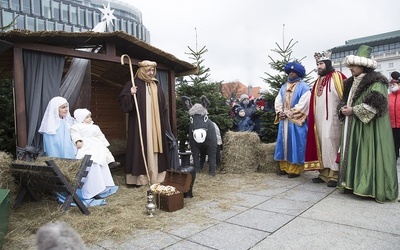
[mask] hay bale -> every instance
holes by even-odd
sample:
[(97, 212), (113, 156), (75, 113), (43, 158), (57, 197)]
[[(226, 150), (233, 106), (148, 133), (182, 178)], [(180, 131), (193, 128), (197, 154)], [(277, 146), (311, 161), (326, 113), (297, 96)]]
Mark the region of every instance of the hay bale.
[(10, 169), (10, 165), (13, 160), (11, 155), (5, 152), (0, 151), (0, 188), (3, 189), (10, 189), (11, 184), (13, 183), (13, 178), (12, 180)]
[[(82, 159), (77, 160), (75, 159), (68, 159), (49, 157), (39, 157), (35, 159), (37, 160), (26, 162), (28, 161), (16, 160), (15, 163), (29, 165), (41, 165), (45, 166), (48, 165), (44, 162), (46, 161), (53, 160), (68, 181), (71, 185), (77, 184), (76, 176), (81, 167)], [(26, 169), (22, 169), (24, 170), (17, 170), (20, 171), (30, 171)], [(42, 175), (46, 173), (41, 173)]]
[(258, 150), (259, 154), (257, 157), (259, 160), (258, 171), (264, 173), (274, 173), (276, 172), (278, 167), (279, 167), (279, 162), (274, 160), (274, 154), (276, 145), (275, 141), (274, 143), (270, 143), (266, 144), (267, 143), (261, 143), (260, 145), (260, 149)]
[(16, 197), (16, 194), (18, 190), (19, 186), (15, 183), (10, 170), (10, 166), (13, 161), (12, 155), (9, 154), (5, 152), (0, 151), (0, 189), (9, 189), (11, 193), (11, 198), (10, 196), (11, 201), (14, 201)]
[(221, 163), (222, 167), (226, 172), (233, 173), (242, 173), (255, 172), (259, 164), (259, 160), (255, 156), (259, 155), (259, 148), (261, 143), (259, 137), (256, 133), (252, 132), (235, 132), (229, 131), (224, 135), (223, 150), (221, 154)]
[(108, 148), (115, 158), (117, 156), (124, 155), (126, 152), (127, 145), (127, 141), (126, 139), (122, 139), (118, 138), (116, 139), (111, 139), (109, 140), (110, 146), (109, 144)]
[(280, 163), (274, 160), (274, 154), (276, 143), (261, 143), (261, 142), (257, 134), (253, 132), (234, 132), (230, 131), (225, 134), (224, 141), (224, 149), (221, 155), (221, 163), (224, 170), (231, 173), (244, 173), (258, 171), (264, 173), (275, 173)]

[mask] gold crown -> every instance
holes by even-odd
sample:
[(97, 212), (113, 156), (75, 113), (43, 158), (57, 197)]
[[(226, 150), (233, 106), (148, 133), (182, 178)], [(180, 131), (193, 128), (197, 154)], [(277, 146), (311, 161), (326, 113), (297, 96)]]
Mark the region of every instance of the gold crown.
[(314, 54), (314, 58), (315, 58), (317, 62), (324, 60), (332, 60), (330, 59), (331, 55), (331, 51), (329, 50), (327, 50), (321, 53), (317, 52)]

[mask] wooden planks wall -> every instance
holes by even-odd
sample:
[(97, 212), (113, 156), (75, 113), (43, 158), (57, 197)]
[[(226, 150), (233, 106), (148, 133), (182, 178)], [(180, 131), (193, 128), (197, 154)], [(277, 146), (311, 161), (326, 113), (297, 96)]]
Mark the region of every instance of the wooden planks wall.
[(117, 139), (126, 139), (126, 130), (125, 113), (122, 112), (119, 107), (118, 97), (122, 89), (122, 87), (115, 86), (100, 82), (92, 82), (90, 111), (92, 112), (92, 116), (94, 123), (98, 125), (108, 140)]

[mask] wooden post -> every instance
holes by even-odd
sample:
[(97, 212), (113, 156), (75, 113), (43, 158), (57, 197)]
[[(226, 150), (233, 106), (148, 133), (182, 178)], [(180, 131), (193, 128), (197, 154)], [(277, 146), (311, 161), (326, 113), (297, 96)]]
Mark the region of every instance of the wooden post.
[(23, 148), (27, 145), (27, 131), (26, 108), (25, 97), (24, 78), (23, 55), (23, 48), (14, 47), (13, 51), (14, 53), (13, 80), (14, 78), (14, 90), (15, 118), (16, 124), (15, 124), (17, 140), (17, 146)]

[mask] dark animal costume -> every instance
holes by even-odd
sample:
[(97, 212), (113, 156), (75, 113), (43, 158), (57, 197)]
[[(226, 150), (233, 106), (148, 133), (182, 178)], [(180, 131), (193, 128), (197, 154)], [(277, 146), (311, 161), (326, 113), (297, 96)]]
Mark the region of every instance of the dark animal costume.
[(217, 150), (217, 136), (214, 122), (211, 121), (208, 117), (207, 107), (211, 104), (206, 97), (202, 95), (201, 100), (202, 104), (198, 104), (192, 105), (188, 97), (182, 97), (182, 101), (184, 102), (186, 106), (189, 110), (190, 119), (189, 138), (189, 142), (191, 149), (193, 157), (194, 166), (197, 172), (199, 172), (203, 166), (205, 159), (205, 155), (208, 155), (209, 169), (209, 174), (213, 176), (215, 175), (216, 168)]

